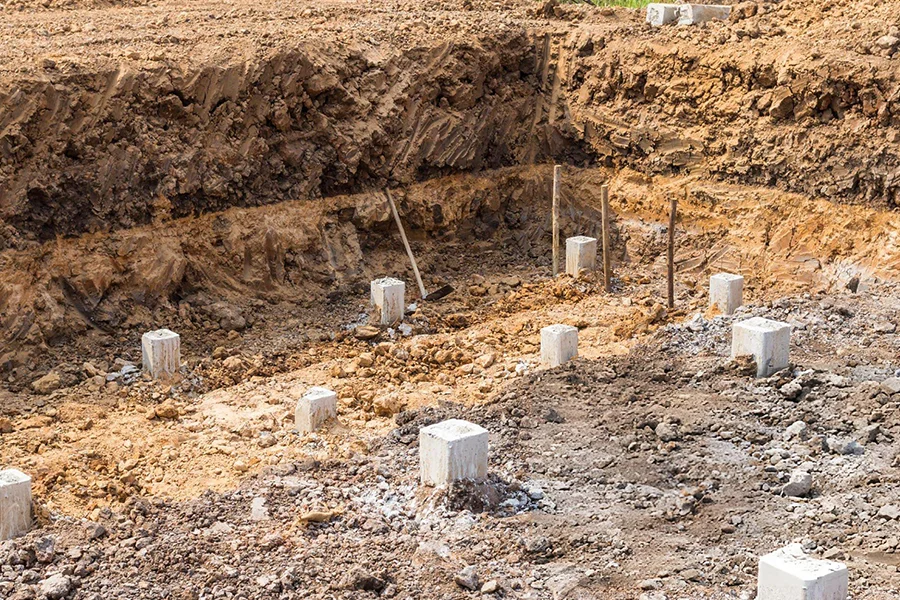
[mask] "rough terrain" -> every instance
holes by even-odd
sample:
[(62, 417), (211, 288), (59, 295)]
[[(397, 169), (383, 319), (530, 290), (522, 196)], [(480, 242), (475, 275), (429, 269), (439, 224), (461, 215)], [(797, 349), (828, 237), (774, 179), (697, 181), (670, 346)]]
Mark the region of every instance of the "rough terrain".
[[(24, 537), (0, 544), (0, 598), (138, 598), (611, 598), (651, 600), (753, 598), (758, 556), (797, 540), (813, 554), (847, 562), (853, 599), (900, 598), (899, 424), (898, 241), (898, 17), (891, 2), (743, 2), (728, 23), (649, 29), (638, 11), (571, 4), (473, 1), (282, 2), (21, 0), (0, 4), (0, 466), (32, 474), (38, 525)], [(418, 487), (417, 429), (451, 416), (478, 422), (491, 432), (491, 476), (487, 482), (434, 491)], [(562, 235), (599, 235), (601, 184), (611, 186), (614, 286), (606, 293), (596, 275), (551, 277), (549, 202), (553, 162), (563, 163)], [(755, 314), (792, 323), (792, 367), (766, 380), (752, 379), (747, 363), (728, 359), (731, 323)], [(140, 335), (163, 325), (182, 334), (184, 365), (173, 381), (154, 382), (140, 373)], [(368, 282), (385, 274), (404, 278), (411, 307), (401, 328), (369, 325)], [(294, 401), (310, 385), (328, 385), (339, 394), (339, 419), (314, 435), (293, 431)], [(539, 328), (559, 321), (579, 327), (579, 359), (550, 371), (538, 366)], [(421, 303), (384, 194), (391, 187), (430, 291), (449, 282), (456, 291), (441, 302)], [(746, 306), (733, 318), (708, 310), (707, 277), (721, 270), (744, 274)], [(678, 198), (676, 310), (664, 309), (666, 210)]]

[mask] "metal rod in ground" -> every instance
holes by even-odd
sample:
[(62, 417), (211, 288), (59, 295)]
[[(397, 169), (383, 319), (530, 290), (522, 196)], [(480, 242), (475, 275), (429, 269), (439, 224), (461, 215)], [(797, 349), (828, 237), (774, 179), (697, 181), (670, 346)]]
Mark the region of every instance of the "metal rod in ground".
[(553, 277), (559, 274), (559, 247), (560, 243), (559, 236), (559, 201), (561, 182), (561, 165), (555, 165), (553, 172), (552, 205), (552, 236), (553, 238), (552, 261)]
[(401, 221), (390, 191), (386, 189), (385, 192), (396, 223), (400, 232), (401, 238), (411, 262), (414, 273), (420, 292), (420, 296), (423, 300), (427, 295), (426, 290), (419, 272), (416, 261), (408, 241)]
[(602, 245), (604, 286), (607, 292), (611, 291), (611, 267), (609, 225), (609, 204), (608, 187), (605, 183), (601, 188), (602, 218)]
[(675, 229), (677, 205), (677, 199), (673, 197), (670, 201), (670, 209), (668, 235), (668, 246), (667, 250), (668, 260), (667, 286), (668, 298), (668, 309), (674, 309), (675, 305), (674, 280), (674, 273), (675, 269), (674, 260)]

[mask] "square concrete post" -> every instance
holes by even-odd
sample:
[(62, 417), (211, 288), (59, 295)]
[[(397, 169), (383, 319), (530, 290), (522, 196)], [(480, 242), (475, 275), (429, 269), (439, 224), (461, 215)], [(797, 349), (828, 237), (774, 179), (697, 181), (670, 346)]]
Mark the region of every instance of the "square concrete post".
[(578, 356), (578, 331), (577, 327), (560, 324), (555, 324), (541, 329), (541, 363), (554, 368)]
[(674, 4), (654, 3), (647, 4), (646, 22), (654, 26), (659, 26), (676, 21), (679, 15), (679, 5)]
[(401, 320), (404, 314), (405, 302), (405, 283), (400, 280), (388, 277), (371, 281), (371, 302), (378, 312), (379, 322), (383, 325), (391, 325)]
[(759, 562), (757, 600), (846, 600), (848, 593), (848, 571), (844, 564), (832, 561), (814, 559), (805, 554), (800, 544), (791, 544), (761, 558)]
[(335, 418), (337, 414), (337, 396), (335, 392), (323, 387), (311, 387), (298, 401), (295, 412), (295, 426), (302, 433), (310, 433), (316, 430), (326, 421), (330, 418)]
[(720, 5), (688, 4), (679, 5), (679, 10), (678, 25), (690, 25), (713, 20), (727, 20), (730, 16), (732, 7)]
[(757, 377), (767, 377), (772, 374), (787, 367), (789, 363), (790, 334), (791, 328), (789, 324), (759, 317), (753, 318), (733, 324), (731, 357), (750, 355), (754, 356), (757, 366)]
[(15, 469), (0, 470), (0, 541), (11, 539), (27, 532), (31, 525), (32, 518), (31, 509), (32, 500), (31, 477)]
[(451, 419), (420, 429), (419, 440), (420, 462), (420, 477), (422, 485), (437, 486), (464, 479), (482, 479), (487, 476), (488, 466), (489, 435), (487, 430), (475, 424), (460, 419)]
[(566, 274), (577, 278), (582, 271), (590, 271), (594, 270), (596, 262), (598, 242), (596, 238), (581, 236), (566, 239)]
[(731, 315), (739, 307), (743, 305), (742, 296), (744, 280), (743, 276), (726, 273), (721, 273), (710, 276), (710, 305), (716, 307), (724, 314)]
[(180, 366), (180, 336), (166, 328), (146, 333), (142, 336), (142, 362), (144, 370), (148, 371), (154, 379), (164, 376), (170, 376), (178, 373)]

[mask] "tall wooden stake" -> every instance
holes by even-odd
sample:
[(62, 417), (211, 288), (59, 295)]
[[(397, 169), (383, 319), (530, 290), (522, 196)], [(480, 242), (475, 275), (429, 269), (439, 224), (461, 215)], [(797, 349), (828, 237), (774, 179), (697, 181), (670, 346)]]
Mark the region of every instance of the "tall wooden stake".
[(602, 244), (603, 266), (604, 284), (607, 292), (611, 292), (611, 269), (609, 219), (609, 205), (608, 186), (604, 184), (601, 188), (602, 218)]
[(553, 277), (559, 274), (559, 247), (560, 243), (559, 236), (559, 200), (561, 184), (561, 165), (555, 165), (553, 172), (552, 207), (552, 229), (553, 243), (552, 255)]
[(670, 201), (670, 209), (668, 235), (668, 270), (667, 277), (668, 309), (674, 309), (675, 305), (674, 280), (674, 272), (675, 268), (674, 263), (675, 225), (676, 221), (677, 199), (673, 197)]
[(405, 233), (403, 225), (390, 191), (391, 190), (385, 189), (386, 196), (389, 202), (390, 207), (396, 223), (400, 232), (401, 239), (411, 262), (415, 278), (419, 288), (421, 298), (425, 299), (427, 295), (425, 287), (422, 279), (414, 256)]

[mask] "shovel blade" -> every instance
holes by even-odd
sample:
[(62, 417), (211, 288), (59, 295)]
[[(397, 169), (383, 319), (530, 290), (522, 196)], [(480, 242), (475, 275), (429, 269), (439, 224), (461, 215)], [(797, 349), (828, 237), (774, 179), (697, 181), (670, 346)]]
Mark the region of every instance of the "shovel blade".
[(426, 295), (422, 300), (428, 301), (432, 301), (439, 300), (445, 297), (455, 291), (451, 285), (445, 285)]

